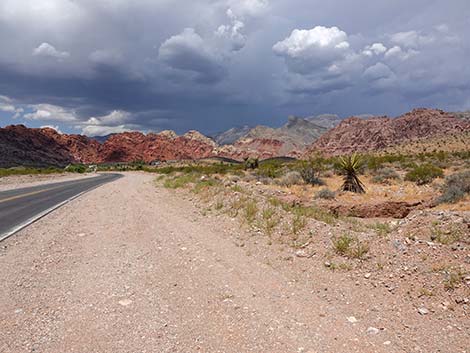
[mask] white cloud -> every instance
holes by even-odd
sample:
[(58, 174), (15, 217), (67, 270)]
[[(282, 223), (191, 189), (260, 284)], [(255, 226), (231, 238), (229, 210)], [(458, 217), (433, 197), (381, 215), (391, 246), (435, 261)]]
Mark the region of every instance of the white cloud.
[(67, 109), (59, 106), (48, 104), (38, 104), (29, 106), (36, 111), (24, 115), (25, 118), (31, 120), (49, 121), (68, 122), (74, 122), (78, 120), (76, 113), (72, 110)]
[(70, 53), (65, 51), (58, 51), (55, 47), (48, 43), (44, 42), (32, 51), (34, 56), (51, 57), (61, 60), (70, 57)]
[(115, 110), (108, 114), (103, 116), (95, 117), (91, 117), (86, 121), (82, 124), (75, 128), (82, 128), (82, 133), (89, 136), (102, 136), (107, 135), (113, 133), (118, 133), (132, 130), (127, 123), (131, 120), (132, 114), (128, 112), (120, 110)]
[(24, 111), (23, 108), (19, 107), (16, 106), (11, 98), (4, 96), (0, 95), (0, 111), (1, 111), (12, 114), (12, 118), (15, 119), (19, 117)]
[(327, 51), (338, 52), (349, 48), (349, 44), (347, 40), (347, 34), (336, 27), (329, 28), (321, 26), (318, 26), (309, 30), (303, 30), (295, 29), (289, 37), (280, 42), (276, 43), (273, 47), (274, 52), (279, 55), (283, 55), (291, 57), (297, 57), (305, 55), (314, 56), (322, 51)]
[(223, 25), (219, 26), (219, 27), (215, 33), (216, 37), (222, 38), (226, 43), (229, 43), (229, 51), (237, 51), (241, 49), (245, 46), (246, 42), (246, 36), (242, 32), (245, 26), (243, 22), (232, 17), (232, 24), (228, 25)]
[(59, 126), (55, 125), (56, 126), (48, 125), (44, 125), (40, 127), (43, 128), (49, 128), (54, 130), (60, 134), (64, 134), (63, 133), (60, 129)]
[(130, 131), (132, 130), (128, 128), (124, 125), (114, 126), (103, 126), (89, 125), (91, 126), (86, 126), (82, 128), (82, 133), (83, 135), (92, 136), (104, 136), (115, 133), (120, 133)]
[(99, 117), (91, 117), (84, 123), (88, 125), (101, 126), (110, 126), (123, 124), (129, 121), (132, 115), (128, 112), (119, 110), (115, 110), (107, 115)]
[(348, 55), (352, 54), (347, 34), (336, 27), (327, 28), (327, 27), (318, 26), (309, 30), (294, 30), (289, 37), (275, 44), (272, 48), (275, 54), (284, 58), (291, 72), (303, 74), (309, 74), (323, 70), (334, 65), (341, 66), (341, 61), (347, 60)]
[(374, 44), (366, 46), (363, 51), (362, 53), (367, 56), (371, 57), (375, 55), (379, 55), (385, 53), (387, 50), (387, 48), (384, 44), (380, 43), (374, 43)]
[(409, 49), (405, 51), (400, 47), (399, 46), (395, 46), (391, 48), (385, 53), (385, 59), (397, 58), (403, 61), (407, 60), (412, 57), (419, 54), (419, 51), (418, 51), (414, 49)]

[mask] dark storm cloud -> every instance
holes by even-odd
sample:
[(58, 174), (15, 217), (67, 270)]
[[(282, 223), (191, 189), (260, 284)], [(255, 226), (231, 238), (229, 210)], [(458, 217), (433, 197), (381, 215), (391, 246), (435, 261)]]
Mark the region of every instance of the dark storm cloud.
[(236, 125), (261, 123), (279, 125), (287, 114), (309, 115), (329, 112), (347, 115), (366, 113), (395, 115), (416, 106), (427, 105), (453, 110), (470, 109), (470, 70), (466, 64), (470, 51), (468, 39), (470, 6), (466, 0), (447, 2), (427, 0), (406, 1), (336, 0), (327, 2), (315, 0), (197, 0), (189, 2), (182, 0), (116, 0), (111, 2), (102, 0), (5, 0), (0, 3), (0, 124), (24, 122), (34, 125), (57, 124), (62, 131), (83, 131), (89, 133), (102, 133), (135, 129), (146, 131), (173, 128), (179, 131), (195, 128), (210, 132)]

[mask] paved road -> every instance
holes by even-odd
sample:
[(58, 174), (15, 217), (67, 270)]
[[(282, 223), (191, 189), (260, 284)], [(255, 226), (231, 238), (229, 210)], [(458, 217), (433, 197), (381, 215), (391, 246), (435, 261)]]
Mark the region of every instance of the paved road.
[(80, 194), (101, 185), (116, 180), (122, 176), (118, 174), (102, 174), (96, 177), (63, 182), (39, 185), (39, 186), (17, 189), (0, 192), (0, 241), (7, 237), (35, 219), (46, 213), (55, 207)]

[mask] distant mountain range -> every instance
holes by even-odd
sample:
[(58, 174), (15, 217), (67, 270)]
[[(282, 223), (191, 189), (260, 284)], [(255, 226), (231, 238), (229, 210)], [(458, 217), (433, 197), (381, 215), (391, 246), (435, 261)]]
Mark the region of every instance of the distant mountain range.
[(335, 115), (325, 115), (303, 118), (291, 116), (285, 125), (279, 128), (274, 128), (263, 126), (234, 128), (217, 135), (212, 139), (194, 130), (180, 136), (172, 131), (145, 134), (138, 132), (128, 132), (99, 137), (90, 137), (79, 135), (61, 134), (50, 128), (28, 128), (22, 125), (14, 125), (0, 128), (0, 167), (10, 167), (22, 165), (35, 166), (64, 166), (70, 163), (84, 163), (88, 164), (101, 163), (128, 162), (139, 160), (146, 162), (176, 160), (197, 159), (217, 156), (240, 160), (251, 156), (263, 159), (278, 156), (305, 158), (314, 153), (333, 155), (381, 150), (409, 141), (430, 140), (430, 138), (452, 136), (470, 136), (470, 113), (446, 113), (440, 110), (424, 109), (417, 109), (398, 118), (364, 116), (342, 119)]

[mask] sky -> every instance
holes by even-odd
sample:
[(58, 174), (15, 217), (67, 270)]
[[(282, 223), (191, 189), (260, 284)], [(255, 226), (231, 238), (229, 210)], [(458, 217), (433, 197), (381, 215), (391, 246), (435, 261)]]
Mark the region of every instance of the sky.
[(23, 124), (33, 127), (49, 126), (65, 133), (79, 133), (95, 136), (133, 130), (146, 132), (172, 129), (180, 133), (193, 129), (209, 134), (235, 126), (264, 124), (272, 126), (281, 126), (288, 115), (307, 116), (330, 113), (346, 117), (361, 114), (396, 116), (418, 107), (429, 107), (452, 111), (470, 110), (470, 2), (466, 0), (320, 0), (0, 0), (0, 125)]

